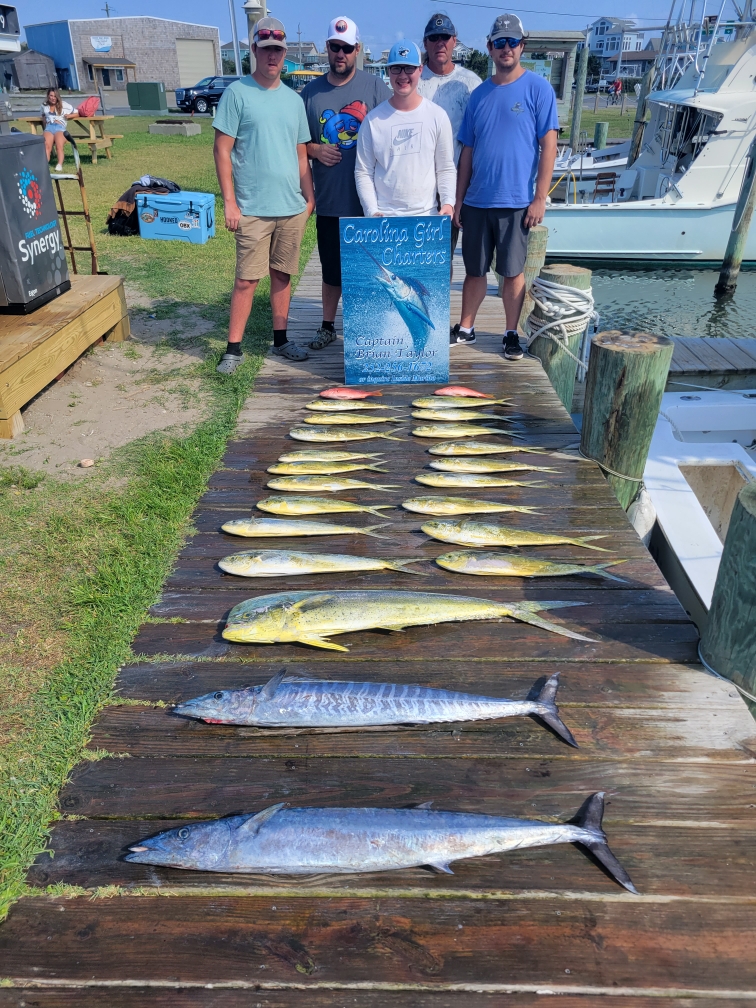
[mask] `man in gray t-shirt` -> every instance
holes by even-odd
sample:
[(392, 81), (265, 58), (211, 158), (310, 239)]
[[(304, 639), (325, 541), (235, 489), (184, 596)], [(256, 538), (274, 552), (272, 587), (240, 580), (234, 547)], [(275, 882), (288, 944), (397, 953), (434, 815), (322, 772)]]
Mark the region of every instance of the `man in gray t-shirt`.
[(379, 77), (357, 69), (356, 61), (360, 46), (359, 30), (354, 22), (345, 17), (337, 17), (330, 23), (326, 46), (330, 69), (328, 74), (311, 81), (302, 91), (312, 142), (306, 146), (312, 165), (315, 190), (317, 239), (322, 271), (323, 322), (309, 346), (320, 350), (336, 338), (334, 322), (341, 293), (341, 273), (339, 239), (339, 217), (364, 216), (353, 179), (358, 131), (367, 113), (391, 96), (391, 92)]

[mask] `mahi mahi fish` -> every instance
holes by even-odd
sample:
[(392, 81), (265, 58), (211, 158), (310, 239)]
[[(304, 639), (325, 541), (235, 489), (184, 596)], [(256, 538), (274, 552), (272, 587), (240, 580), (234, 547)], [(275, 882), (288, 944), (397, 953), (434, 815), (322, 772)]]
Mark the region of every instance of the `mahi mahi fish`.
[(423, 562), (426, 558), (391, 559), (332, 554), (319, 554), (285, 550), (248, 550), (222, 558), (217, 565), (227, 573), (248, 577), (264, 577), (301, 575), (340, 572), (390, 570), (413, 574), (422, 573), (405, 567), (406, 563)]
[(389, 523), (364, 527), (353, 527), (324, 522), (304, 521), (289, 521), (285, 519), (253, 518), (231, 520), (222, 525), (222, 530), (232, 534), (248, 537), (283, 537), (294, 536), (362, 534), (378, 538), (388, 538), (377, 534), (374, 530), (385, 526)]
[(483, 420), (497, 422), (515, 422), (510, 418), (505, 416), (466, 409), (458, 409), (454, 408), (444, 409), (413, 409), (410, 416), (417, 419), (450, 422), (478, 420)]
[(272, 489), (290, 491), (300, 491), (304, 492), (316, 490), (337, 491), (341, 490), (364, 489), (387, 491), (399, 487), (399, 485), (380, 485), (343, 477), (313, 476), (296, 476), (275, 478), (268, 482), (267, 486)]
[(419, 437), (436, 438), (460, 438), (493, 434), (511, 437), (519, 437), (523, 436), (501, 428), (491, 428), (471, 423), (447, 424), (433, 424), (423, 425), (412, 429), (412, 434)]
[(443, 399), (436, 398), (434, 393), (434, 396), (421, 397), (417, 399), (412, 400), (412, 406), (423, 409), (422, 408), (445, 411), (451, 408), (468, 408), (493, 405), (515, 405), (508, 400), (504, 399), (491, 399), (483, 403), (472, 399), (459, 396), (450, 396)]
[(357, 411), (386, 410), (395, 408), (386, 405), (376, 404), (372, 404), (359, 400), (326, 400), (317, 400), (310, 402), (305, 405), (305, 409), (317, 412), (342, 412)]
[(289, 675), (284, 668), (263, 686), (213, 692), (181, 703), (173, 708), (174, 713), (213, 723), (271, 727), (332, 727), (339, 728), (476, 721), (535, 715), (545, 721), (564, 741), (577, 748), (575, 739), (560, 717), (556, 701), (560, 673), (554, 673), (546, 682), (533, 700), (513, 700), (412, 685), (369, 682), (331, 681), (310, 677)]
[(293, 462), (310, 461), (323, 462), (346, 461), (369, 458), (378, 458), (386, 452), (372, 453), (358, 453), (345, 451), (313, 449), (305, 449), (299, 451), (287, 452), (278, 458), (278, 462)]
[(587, 849), (625, 889), (637, 894), (633, 881), (611, 851), (602, 827), (604, 792), (596, 792), (584, 804), (572, 822), (559, 823), (488, 815), (434, 810), (424, 806), (409, 809), (313, 807), (287, 808), (283, 802), (257, 812), (201, 822), (191, 822), (145, 839), (130, 847), (125, 861), (193, 870), (280, 875), (347, 874), (426, 866), (440, 873), (453, 874), (450, 863), (461, 859), (561, 843), (576, 843)]
[(327, 427), (297, 427), (289, 430), (289, 436), (296, 440), (308, 442), (331, 442), (364, 440), (379, 438), (395, 441), (404, 441), (405, 439), (393, 437), (401, 428), (397, 428), (389, 433), (374, 431), (338, 429), (334, 429)]
[(436, 557), (435, 562), (443, 568), (462, 574), (525, 577), (541, 577), (564, 576), (575, 574), (591, 574), (624, 584), (628, 581), (607, 572), (605, 568), (627, 562), (626, 560), (618, 560), (590, 565), (550, 561), (499, 553), (468, 551), (455, 551)]
[(543, 488), (546, 484), (531, 481), (527, 482), (509, 480), (502, 477), (481, 475), (470, 473), (457, 474), (453, 473), (435, 473), (418, 473), (414, 478), (416, 482), (433, 487), (460, 487), (464, 488), (517, 486)]
[(475, 442), (442, 442), (427, 449), (428, 453), (441, 456), (470, 456), (509, 453), (528, 453), (545, 454), (546, 450), (539, 447), (529, 447), (514, 445), (499, 445), (491, 443)]
[(389, 417), (377, 417), (337, 413), (335, 414), (325, 414), (305, 417), (304, 422), (311, 425), (332, 426), (345, 426), (360, 425), (376, 423), (399, 422), (403, 419), (395, 416)]
[(407, 510), (417, 513), (442, 516), (464, 514), (503, 512), (539, 513), (534, 508), (527, 506), (516, 506), (496, 502), (446, 496), (428, 496), (413, 497), (403, 501), (401, 506)]
[(267, 468), (267, 472), (276, 475), (334, 475), (356, 471), (365, 470), (387, 473), (389, 471), (376, 464), (353, 462), (325, 462), (303, 461), (297, 462), (275, 463)]
[(356, 399), (361, 399), (373, 396), (378, 397), (382, 396), (382, 391), (370, 391), (361, 389), (346, 387), (333, 387), (320, 392), (319, 396), (326, 399), (341, 399), (345, 400)]
[(367, 512), (382, 517), (381, 510), (391, 508), (396, 505), (375, 505), (371, 507), (348, 501), (311, 496), (292, 497), (282, 496), (272, 496), (257, 502), (256, 507), (263, 511), (275, 514), (286, 515), (303, 515), (346, 512)]
[(384, 266), (368, 252), (367, 253), (378, 268), (379, 272), (374, 278), (386, 291), (398, 313), (407, 327), (411, 336), (414, 349), (417, 353), (424, 349), (431, 330), (435, 330), (435, 326), (430, 317), (426, 301), (428, 292), (424, 285), (416, 279), (401, 277)]
[(443, 460), (430, 461), (430, 468), (440, 471), (449, 472), (481, 474), (513, 471), (560, 472), (552, 467), (544, 467), (526, 463), (517, 463), (486, 459), (451, 458)]
[(491, 523), (471, 521), (463, 519), (458, 521), (432, 521), (422, 524), (421, 530), (437, 540), (468, 546), (507, 546), (512, 547), (568, 544), (594, 550), (608, 552), (603, 548), (588, 543), (591, 540), (605, 538), (604, 534), (573, 538), (559, 534), (543, 533), (497, 525)]
[(460, 596), (393, 590), (335, 591), (282, 592), (249, 599), (235, 606), (230, 612), (222, 636), (227, 640), (239, 643), (303, 643), (322, 648), (346, 652), (348, 648), (328, 640), (329, 636), (369, 629), (402, 630), (407, 627), (459, 621), (498, 619), (507, 616), (577, 640), (593, 640), (536, 615), (537, 611), (585, 604), (578, 602), (515, 601), (506, 603)]

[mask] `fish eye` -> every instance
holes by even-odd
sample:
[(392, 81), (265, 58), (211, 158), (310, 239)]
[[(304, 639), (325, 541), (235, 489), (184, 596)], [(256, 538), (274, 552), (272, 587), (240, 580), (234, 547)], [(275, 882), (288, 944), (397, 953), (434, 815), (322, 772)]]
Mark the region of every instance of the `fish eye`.
[(177, 834), (178, 838), (184, 840), (189, 837), (189, 829), (185, 827), (178, 830)]
[(213, 694), (215, 700), (219, 700), (223, 699), (223, 693), (219, 691)]

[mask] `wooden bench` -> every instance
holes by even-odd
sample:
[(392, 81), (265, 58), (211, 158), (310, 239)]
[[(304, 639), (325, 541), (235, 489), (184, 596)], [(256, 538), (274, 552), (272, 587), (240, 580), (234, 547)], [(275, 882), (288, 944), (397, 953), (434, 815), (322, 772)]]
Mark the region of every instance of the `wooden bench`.
[[(112, 157), (110, 149), (115, 139), (122, 139), (124, 135), (108, 134), (104, 132), (104, 121), (116, 118), (111, 115), (97, 115), (90, 117), (83, 117), (74, 116), (67, 120), (67, 128), (76, 142), (82, 142), (89, 146), (92, 164), (97, 164), (97, 152), (103, 149), (108, 160)], [(41, 134), (44, 130), (44, 120), (41, 115), (18, 117), (18, 121), (26, 122), (30, 124), (32, 134), (37, 134), (37, 126)], [(70, 127), (74, 124), (80, 127), (81, 132), (73, 132)]]
[(120, 342), (128, 338), (130, 331), (122, 278), (108, 275), (85, 276), (73, 275), (70, 290), (29, 315), (0, 315), (0, 438), (11, 438), (25, 430), (20, 409), (50, 383), (60, 376), (89, 347), (105, 338)]

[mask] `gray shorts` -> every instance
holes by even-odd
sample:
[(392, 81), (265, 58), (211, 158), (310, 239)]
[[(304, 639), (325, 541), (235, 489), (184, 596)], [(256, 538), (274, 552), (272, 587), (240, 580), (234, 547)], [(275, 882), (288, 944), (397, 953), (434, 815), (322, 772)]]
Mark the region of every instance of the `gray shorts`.
[(475, 277), (485, 276), (491, 267), (495, 249), (496, 255), (496, 271), (500, 276), (513, 277), (523, 273), (527, 255), (528, 231), (524, 226), (524, 219), (528, 208), (479, 208), (464, 204), (461, 211), (462, 235), (462, 253), (466, 274)]

